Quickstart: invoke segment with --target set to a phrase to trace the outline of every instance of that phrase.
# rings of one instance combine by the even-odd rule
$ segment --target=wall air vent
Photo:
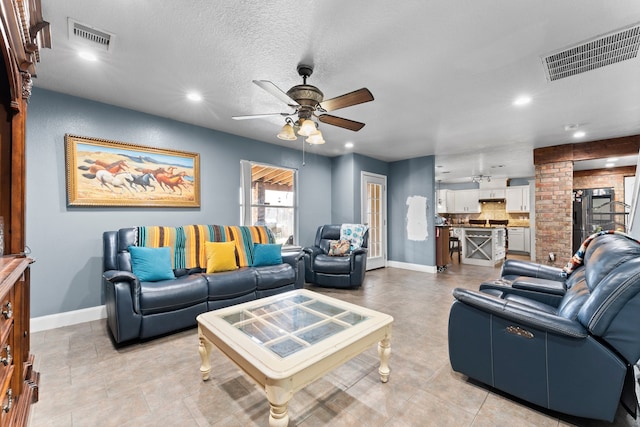
[[[599,68],[636,57],[640,46],[640,23],[595,38],[556,52],[542,58],[548,80],[553,81]]]
[[[79,22],[69,18],[68,21],[68,25],[69,39],[79,41],[97,48],[108,51],[111,45],[111,43],[115,35],[111,33],[96,28]]]

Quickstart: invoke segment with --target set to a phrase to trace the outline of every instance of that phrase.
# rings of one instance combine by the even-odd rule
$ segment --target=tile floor
[[[368,272],[364,286],[357,290],[341,290],[307,287],[314,290],[394,315],[390,381],[383,385],[379,380],[377,351],[373,348],[295,394],[289,406],[291,426],[381,426],[390,427],[413,426],[595,426],[612,424],[572,418],[530,406],[481,385],[473,383],[451,370],[448,360],[447,339],[447,321],[453,287],[477,288],[481,281],[497,277],[499,268],[461,266],[456,263],[442,273],[432,274],[389,268]],[[200,377],[197,333],[195,328],[146,342],[115,349],[107,333],[106,322],[102,320],[32,334],[32,351],[36,356],[36,369],[41,373],[40,401],[32,406],[29,427],[56,426],[267,426],[269,407],[263,392],[259,389],[223,355],[214,349],[212,356],[213,368],[210,381],[203,382]],[[620,408],[614,426],[640,425]]]

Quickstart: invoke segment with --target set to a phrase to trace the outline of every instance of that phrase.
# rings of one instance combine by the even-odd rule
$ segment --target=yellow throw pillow
[[[207,263],[206,273],[210,273],[234,270],[238,268],[237,266],[235,252],[235,244],[232,240],[228,242],[205,242],[205,252]]]

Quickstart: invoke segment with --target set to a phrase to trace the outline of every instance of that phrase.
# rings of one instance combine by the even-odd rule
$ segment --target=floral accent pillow
[[[329,249],[328,256],[348,256],[350,252],[350,248],[351,244],[348,240],[332,240],[329,245]]]
[[[348,240],[351,245],[351,251],[361,248],[363,244],[364,240],[364,236],[368,228],[366,225],[360,224],[341,224],[340,239],[343,240]]]

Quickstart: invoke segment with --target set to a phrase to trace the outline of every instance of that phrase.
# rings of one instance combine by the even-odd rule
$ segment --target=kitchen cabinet
[[[452,190],[442,189],[444,190],[438,190],[436,195],[437,197],[437,211],[440,215],[440,213],[453,213],[454,209],[454,191]]]
[[[506,212],[530,212],[529,199],[530,195],[529,190],[529,186],[516,186],[512,187],[506,187]]]
[[[449,245],[450,233],[450,228],[447,226],[436,226],[436,266],[438,271],[440,272],[445,270],[447,265],[450,263]]]
[[[479,198],[480,200],[487,199],[505,199],[506,189],[507,188],[496,188],[492,189],[479,189]]]
[[[530,253],[530,229],[527,227],[508,227],[508,250],[511,252],[517,252]]]
[[[466,227],[461,229],[463,237],[462,241],[462,263],[467,264],[493,267],[504,259],[505,255],[505,228],[501,227]]]
[[[479,190],[475,189],[469,189],[467,190],[458,190],[454,192],[454,209],[452,213],[481,213],[481,208],[478,200]]]

